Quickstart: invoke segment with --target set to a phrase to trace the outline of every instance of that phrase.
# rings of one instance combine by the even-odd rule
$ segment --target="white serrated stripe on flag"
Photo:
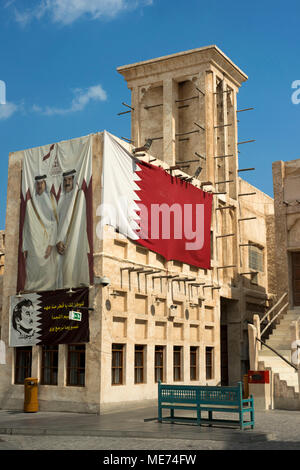
[[[135,160],[125,148],[110,134],[104,130],[104,142],[103,165],[102,184],[103,188],[102,193],[102,204],[97,210],[97,215],[101,215],[101,221],[97,229],[97,235],[101,237],[103,236],[102,232],[105,225],[109,225],[115,228],[122,234],[137,241],[138,237],[135,231],[140,229],[137,221],[141,220],[138,214],[139,207],[135,201],[140,201],[138,194],[141,188],[135,183],[141,180],[137,173],[140,169]]]

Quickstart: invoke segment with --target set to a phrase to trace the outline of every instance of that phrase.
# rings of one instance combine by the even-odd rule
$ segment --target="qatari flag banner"
[[[104,136],[104,155],[102,181],[103,187],[102,204],[98,215],[102,216],[101,222],[96,229],[98,237],[103,236],[103,229],[105,225],[109,225],[137,243],[161,255],[167,260],[176,260],[205,269],[210,269],[210,239],[212,200],[212,194],[203,191],[189,183],[172,176],[160,167],[139,161],[124,148],[119,141],[105,131]]]
[[[9,346],[14,347],[23,346],[46,345],[52,345],[74,343],[84,343],[89,342],[88,295],[88,288],[75,289],[73,293],[65,290],[57,291],[47,291],[36,293],[25,294],[21,296],[12,296],[10,299],[10,339]]]

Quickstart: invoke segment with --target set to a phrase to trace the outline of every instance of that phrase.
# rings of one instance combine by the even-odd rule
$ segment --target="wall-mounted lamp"
[[[123,293],[115,290],[114,289],[112,293],[109,294],[114,297],[114,298],[118,296],[123,296]]]
[[[101,277],[95,276],[94,279],[94,284],[97,285],[102,285],[104,287],[108,286],[109,284],[110,286],[110,280],[109,278],[105,276]]]

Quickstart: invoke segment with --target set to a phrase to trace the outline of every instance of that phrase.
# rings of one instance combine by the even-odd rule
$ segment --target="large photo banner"
[[[92,135],[81,138],[32,149],[24,151],[20,216],[19,248],[18,261],[18,292],[28,291],[32,292],[61,289],[72,287],[88,286],[93,280],[93,255],[92,206]]]
[[[43,345],[49,345],[83,343],[89,342],[89,321],[88,312],[89,292],[88,288],[82,288],[70,293],[64,290],[58,291],[47,291],[36,293],[32,293],[14,296],[10,297],[10,323],[9,346],[13,347]]]

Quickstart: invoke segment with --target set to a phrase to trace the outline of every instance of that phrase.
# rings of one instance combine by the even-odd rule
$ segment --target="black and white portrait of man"
[[[26,296],[26,298],[16,299],[18,300],[15,305],[11,305],[11,314],[10,337],[10,346],[19,346],[32,345],[36,344],[39,331],[37,320],[37,313],[35,305],[34,299],[31,299]]]

